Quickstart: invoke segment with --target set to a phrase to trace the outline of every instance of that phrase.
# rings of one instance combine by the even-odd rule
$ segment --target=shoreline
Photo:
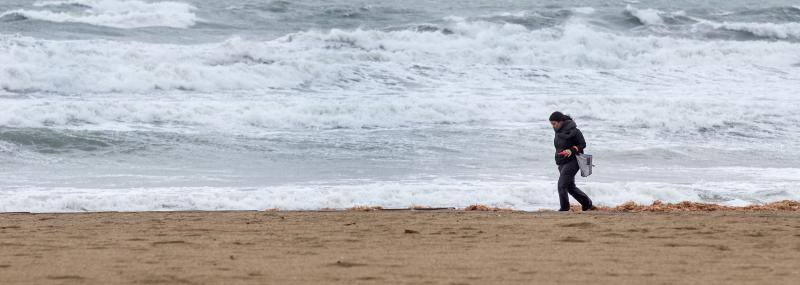
[[[740,284],[790,284],[800,277],[800,212],[780,211],[587,212],[583,213],[439,210],[351,211],[300,211],[124,212],[36,214],[0,213],[0,281],[4,284],[407,284],[531,284],[595,283],[600,284],[681,283]]]
[[[622,213],[629,212],[633,213],[644,212],[755,212],[762,211],[771,212],[800,212],[800,201],[792,200],[782,200],[775,202],[742,206],[729,206],[721,204],[684,201],[675,203],[665,203],[657,200],[650,204],[640,204],[630,201],[614,206],[600,206],[589,212],[615,212]],[[348,212],[353,211],[358,212],[381,211],[431,211],[502,212],[537,213],[557,211],[550,209],[544,209],[529,211],[489,206],[482,204],[473,204],[463,208],[455,207],[443,207],[413,206],[405,208],[386,208],[379,206],[355,206],[343,209],[325,208],[313,210],[285,210],[276,208],[260,210],[165,210],[143,211],[85,211],[63,212],[0,212],[0,215],[5,214],[67,214],[90,213],[137,213],[154,212],[158,213],[203,212],[320,212]],[[570,212],[582,212],[580,204],[571,204]]]

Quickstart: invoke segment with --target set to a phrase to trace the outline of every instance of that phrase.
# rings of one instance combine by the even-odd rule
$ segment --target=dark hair
[[[556,111],[551,114],[549,118],[550,121],[554,121],[559,122],[569,120],[574,120],[568,115],[566,115],[558,111]]]

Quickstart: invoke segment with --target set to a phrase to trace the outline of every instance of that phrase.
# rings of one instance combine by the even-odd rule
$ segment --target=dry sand
[[[593,212],[589,213],[421,211],[269,212],[168,212],[57,214],[0,214],[0,284],[578,284],[800,284],[800,212],[727,212],[631,213]]]

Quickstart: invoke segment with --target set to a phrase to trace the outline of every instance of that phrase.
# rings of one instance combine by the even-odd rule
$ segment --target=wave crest
[[[664,25],[664,21],[660,15],[664,13],[658,10],[649,8],[645,9],[638,9],[628,4],[625,9],[626,13],[627,13],[633,17],[643,25]]]
[[[764,38],[788,40],[800,40],[800,23],[759,23],[737,22],[720,22],[704,21],[699,24],[712,27],[713,29],[747,33],[757,37]]]
[[[571,22],[559,27],[531,30],[520,25],[453,19],[441,28],[390,30],[342,30],[297,32],[274,40],[256,41],[234,38],[220,43],[185,45],[110,41],[106,40],[55,41],[0,34],[0,89],[14,93],[34,92],[75,93],[112,93],[127,92],[140,93],[164,90],[188,90],[202,92],[289,89],[342,90],[382,90],[393,88],[451,86],[455,83],[472,84],[464,81],[465,76],[507,82],[511,74],[517,74],[519,83],[526,87],[533,78],[546,79],[560,76],[557,70],[578,68],[593,70],[658,68],[668,66],[696,68],[725,70],[737,66],[747,67],[752,64],[781,68],[789,62],[796,62],[795,44],[786,42],[710,42],[664,37],[634,37],[599,30],[579,22]]]
[[[15,9],[0,14],[0,18],[14,17],[18,20],[23,18],[62,23],[66,22],[90,24],[92,25],[126,29],[148,27],[160,27],[187,28],[193,26],[198,19],[194,13],[195,7],[187,3],[166,1],[167,2],[145,2],[137,0],[67,0],[63,1],[46,1],[34,3],[35,7],[45,8],[65,5],[80,8],[80,11],[60,11]]]

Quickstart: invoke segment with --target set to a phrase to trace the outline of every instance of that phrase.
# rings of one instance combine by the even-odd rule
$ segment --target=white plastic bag
[[[576,157],[580,170],[582,178],[583,177],[587,177],[591,175],[592,173],[593,162],[592,155],[586,154],[578,154]]]

